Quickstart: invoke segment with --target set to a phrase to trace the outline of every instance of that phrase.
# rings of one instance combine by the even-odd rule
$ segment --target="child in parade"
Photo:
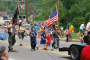
[[[30,35],[31,39],[30,37],[31,43],[31,51],[37,51],[35,50],[36,44],[36,38],[37,34],[34,30],[34,27],[32,27],[29,35]]]
[[[55,44],[55,49],[57,49],[57,45],[59,38],[59,33],[57,29],[55,27],[54,29],[55,31],[53,33],[54,41],[52,45],[52,48]],[[53,46],[53,44],[54,44],[54,45]]]
[[[49,32],[48,35],[46,38],[46,49],[47,51],[47,46],[50,46],[51,47],[51,51],[53,51],[51,41],[52,36]]]
[[[44,44],[44,50],[46,50],[45,45],[46,47],[46,35],[45,28],[42,32],[41,36],[41,40],[39,46],[37,48],[38,51],[40,45],[43,44]]]

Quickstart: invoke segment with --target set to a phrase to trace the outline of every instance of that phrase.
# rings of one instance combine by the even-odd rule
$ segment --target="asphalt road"
[[[30,42],[30,38],[24,38],[23,43],[22,42],[23,46],[19,46],[20,42],[19,38],[18,37],[17,35],[16,37],[16,43],[13,48],[14,48],[14,51],[16,52],[9,52],[9,60],[71,60],[70,55],[69,57],[68,52],[59,52],[59,50],[57,49],[53,49],[55,50],[51,51],[50,52],[50,47],[48,47],[49,50],[47,51],[43,50],[44,46],[43,48],[43,45],[41,45],[39,50],[35,51],[31,51]],[[72,44],[76,44],[80,42],[70,42],[60,41],[59,44],[60,42],[60,47],[68,47]],[[8,40],[2,41],[0,39],[0,46],[4,46],[7,47],[8,50]],[[37,47],[39,45],[40,39],[37,39]],[[0,33],[2,33],[1,31]]]

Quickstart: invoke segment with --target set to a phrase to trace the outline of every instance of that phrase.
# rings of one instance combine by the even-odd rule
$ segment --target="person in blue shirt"
[[[36,45],[37,44],[36,39],[37,34],[34,30],[34,27],[32,27],[31,30],[30,34],[29,34],[31,38],[30,41],[31,39],[31,51],[35,50],[33,51],[35,51]]]
[[[54,29],[55,31],[54,33],[53,31],[54,41],[53,43],[55,43],[55,49],[57,49],[57,45],[59,38],[59,34],[57,29],[56,28]]]
[[[51,28],[50,26],[48,32],[50,33],[51,32]]]
[[[38,51],[40,45],[43,44],[44,44],[44,51],[46,48],[46,33],[44,28],[41,35],[41,40],[39,46],[37,48]]]

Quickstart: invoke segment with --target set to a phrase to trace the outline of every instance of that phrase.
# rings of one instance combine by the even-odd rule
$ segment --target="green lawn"
[[[78,33],[73,33],[73,39],[78,39],[78,36],[77,38]],[[66,35],[62,36],[59,37],[61,38],[66,38]]]

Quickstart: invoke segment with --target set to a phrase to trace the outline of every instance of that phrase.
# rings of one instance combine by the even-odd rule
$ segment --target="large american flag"
[[[44,22],[44,28],[47,28],[55,22],[58,21],[58,17],[57,8],[49,17],[49,19]]]

